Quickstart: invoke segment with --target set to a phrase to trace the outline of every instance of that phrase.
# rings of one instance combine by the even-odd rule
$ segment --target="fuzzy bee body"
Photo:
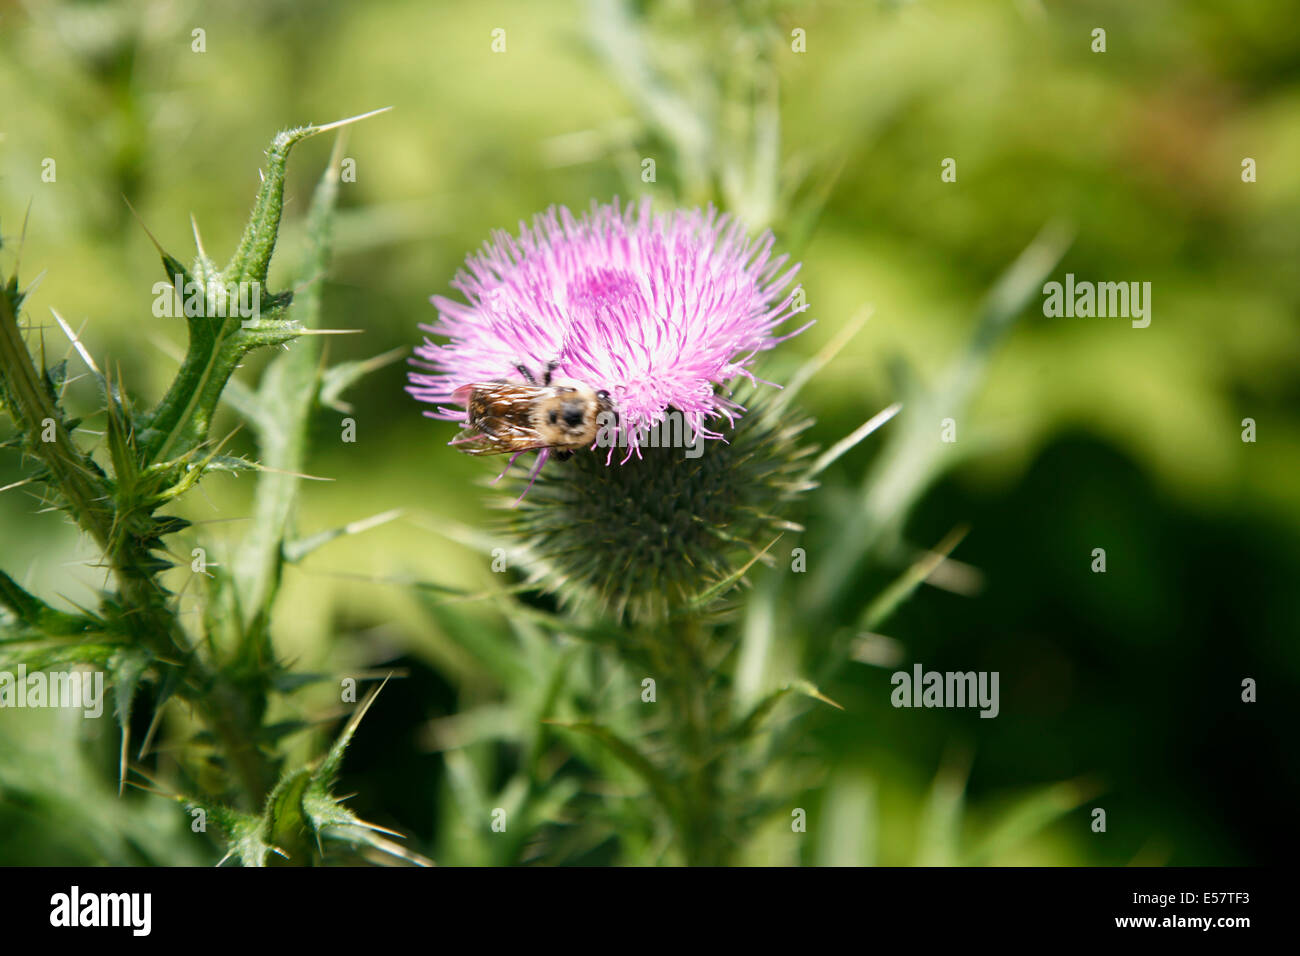
[[[451,443],[460,450],[475,455],[510,453],[547,449],[563,460],[575,451],[593,445],[602,423],[600,413],[614,411],[608,392],[595,390],[577,381],[552,378],[553,364],[548,366],[542,384],[537,383],[524,367],[519,368],[529,384],[502,381],[472,384],[457,389],[452,398],[466,406],[467,418],[464,429]]]

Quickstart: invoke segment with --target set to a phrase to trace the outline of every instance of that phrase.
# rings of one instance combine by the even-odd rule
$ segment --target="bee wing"
[[[547,447],[547,442],[531,425],[533,405],[548,394],[547,388],[499,382],[463,386],[453,393],[453,397],[464,402],[468,411],[469,424],[450,444],[463,452],[476,455],[523,452]]]
[[[520,384],[507,382],[488,382],[459,387],[454,394],[464,394],[473,398],[476,404],[487,406],[501,406],[513,408],[528,408],[535,402],[552,394],[551,387]]]
[[[462,385],[454,389],[449,396],[451,400],[483,415],[500,414],[496,409],[506,409],[512,407],[524,407],[548,394],[550,390],[546,387],[521,384],[502,381],[490,381]]]
[[[547,444],[537,432],[531,429],[513,426],[489,432],[477,429],[466,429],[449,443],[458,450],[471,455],[481,455],[515,453],[546,448]]]

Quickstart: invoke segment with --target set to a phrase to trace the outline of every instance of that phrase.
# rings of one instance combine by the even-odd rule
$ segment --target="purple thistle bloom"
[[[660,424],[669,408],[678,410],[692,434],[721,439],[705,422],[721,417],[731,423],[745,409],[714,390],[740,376],[754,380],[749,368],[755,356],[808,327],[778,335],[776,329],[807,305],[794,306],[797,289],[785,292],[800,266],[785,268],[788,256],[773,257],[771,232],[750,240],[740,223],[712,208],[655,215],[647,198],[638,205],[597,204],[581,219],[562,206],[536,216],[531,227],[521,222],[518,238],[498,230],[478,254],[471,254],[451,284],[469,304],[434,295],[440,322],[420,329],[448,340],[442,345],[427,339],[415,352],[407,390],[419,400],[437,405],[451,403],[458,387],[497,380],[524,381],[515,367],[522,364],[539,377],[549,362],[557,362],[556,374],[609,392],[618,411],[628,457],[637,452],[637,430]],[[442,420],[465,420],[464,409],[440,407],[424,414]]]

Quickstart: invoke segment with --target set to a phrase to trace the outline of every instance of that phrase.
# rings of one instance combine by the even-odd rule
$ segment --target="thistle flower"
[[[407,389],[418,400],[445,406],[462,386],[503,379],[523,382],[519,365],[539,377],[551,362],[557,374],[610,393],[619,414],[620,442],[627,448],[621,462],[640,452],[643,430],[662,424],[669,409],[679,411],[690,434],[717,440],[723,435],[706,423],[720,419],[732,424],[744,409],[714,388],[751,375],[754,356],[803,330],[778,334],[778,328],[807,305],[797,304],[797,288],[786,292],[799,266],[786,267],[787,256],[773,256],[771,232],[750,240],[739,222],[710,208],[655,216],[647,198],[638,205],[596,204],[581,219],[554,207],[521,228],[517,239],[500,230],[451,282],[469,303],[433,296],[441,322],[421,329],[449,340],[441,345],[426,338],[411,363],[424,371],[410,373]],[[464,420],[464,410],[442,407],[424,412],[435,419]]]
[[[422,329],[447,341],[417,347],[407,391],[437,407],[424,413],[436,419],[466,421],[467,412],[443,404],[466,401],[469,386],[501,380],[523,383],[551,372],[608,395],[618,417],[613,437],[603,431],[593,443],[606,453],[578,452],[566,466],[548,469],[522,508],[512,510],[512,531],[526,543],[523,562],[533,582],[569,606],[644,622],[662,620],[683,608],[699,609],[785,526],[779,506],[807,486],[798,437],[807,423],[777,402],[755,399],[766,390],[750,370],[758,355],[803,330],[782,331],[780,326],[805,309],[786,256],[775,256],[770,232],[751,240],[737,221],[710,208],[655,216],[648,201],[625,207],[595,204],[582,219],[555,207],[522,227],[517,238],[498,231],[452,282],[468,303],[434,296],[441,322]],[[535,443],[541,453],[525,491],[532,486],[550,449]],[[742,385],[748,411],[734,388]]]

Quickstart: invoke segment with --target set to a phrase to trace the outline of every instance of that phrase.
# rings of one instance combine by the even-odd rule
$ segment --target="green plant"
[[[326,839],[354,852],[382,852],[418,860],[354,816],[331,793],[346,746],[374,693],[367,697],[325,759],[308,766],[287,766],[283,738],[305,726],[301,720],[270,722],[272,698],[321,678],[292,672],[277,655],[271,636],[272,611],[285,565],[333,535],[297,538],[291,515],[306,461],[308,427],[312,413],[376,363],[354,363],[323,370],[318,335],[321,287],[329,258],[338,182],[339,148],[317,187],[307,218],[308,249],[297,271],[301,292],[263,293],[281,225],[288,158],[295,145],[308,138],[362,118],[292,129],[275,136],[251,214],[235,253],[223,268],[207,255],[195,224],[196,257],[189,268],[158,245],[167,282],[174,285],[188,325],[189,347],[165,396],[152,409],[140,409],[112,367],[102,368],[56,315],[99,387],[104,427],[102,443],[65,408],[67,363],[47,363],[43,333],[32,356],[20,316],[25,295],[14,271],[0,295],[0,402],[16,428],[7,445],[30,465],[25,480],[72,519],[99,547],[108,578],[96,606],[72,612],[58,610],[0,570],[0,666],[37,671],[78,664],[106,672],[121,734],[119,786],[149,778],[132,763],[131,716],[142,686],[148,684],[155,712],[134,759],[147,757],[167,706],[179,701],[196,715],[198,726],[176,750],[175,779],[167,782],[177,799],[212,816],[242,864],[261,866],[272,852],[296,864],[324,858]],[[206,547],[178,546],[197,529],[169,510],[211,472],[256,472],[255,518],[230,561],[208,561]],[[223,400],[235,408],[256,435],[257,461],[224,453],[229,438],[211,435],[214,414]],[[204,582],[203,610],[196,624],[180,614],[179,593],[168,573],[177,568]],[[290,345],[267,365],[256,390],[232,377],[242,357],[253,349]],[[233,306],[257,304],[251,315]]]
[[[988,294],[970,342],[940,379],[929,385],[898,364],[893,390],[900,399],[819,454],[802,439],[811,420],[798,407],[800,388],[833,360],[862,324],[853,321],[805,366],[788,375],[759,371],[785,389],[744,389],[734,398],[749,410],[695,461],[677,449],[646,448],[622,466],[607,467],[603,451],[544,468],[515,507],[530,478],[518,472],[496,502],[508,516],[489,531],[441,521],[435,529],[508,566],[509,585],[479,595],[430,584],[420,590],[437,629],[469,655],[464,677],[470,696],[461,714],[438,723],[434,736],[451,772],[441,859],[501,863],[627,860],[712,865],[761,860],[772,844],[783,862],[800,858],[787,841],[764,838],[821,787],[858,819],[837,833],[867,826],[871,808],[856,805],[856,791],[801,759],[801,729],[814,702],[840,707],[820,691],[850,659],[856,640],[880,627],[948,558],[962,536],[956,532],[932,549],[906,546],[901,525],[923,493],[956,462],[951,446],[938,441],[937,422],[966,411],[996,349],[1069,244],[1067,231],[1053,225],[1036,238]],[[779,132],[770,27],[725,13],[727,35],[746,52],[733,68],[713,62],[674,18],[611,0],[594,4],[590,42],[637,110],[639,155],[673,154],[673,179],[654,187],[674,207],[709,201],[797,240],[811,230],[834,182],[829,171],[815,190],[778,189]],[[960,858],[964,778],[954,790],[948,773],[935,783],[935,821],[923,822],[916,860]],[[840,494],[833,509],[809,506],[820,475],[898,414],[860,490]],[[1038,802],[1033,826],[994,822],[1014,843],[1078,804],[1085,789],[1064,783]],[[877,593],[862,590],[864,571],[897,566],[897,578]],[[486,832],[486,819],[498,809],[511,821],[501,837]],[[833,847],[801,854],[808,863],[840,861]],[[796,547],[809,549],[806,572],[792,556]],[[493,612],[477,614],[466,603],[486,599]]]

